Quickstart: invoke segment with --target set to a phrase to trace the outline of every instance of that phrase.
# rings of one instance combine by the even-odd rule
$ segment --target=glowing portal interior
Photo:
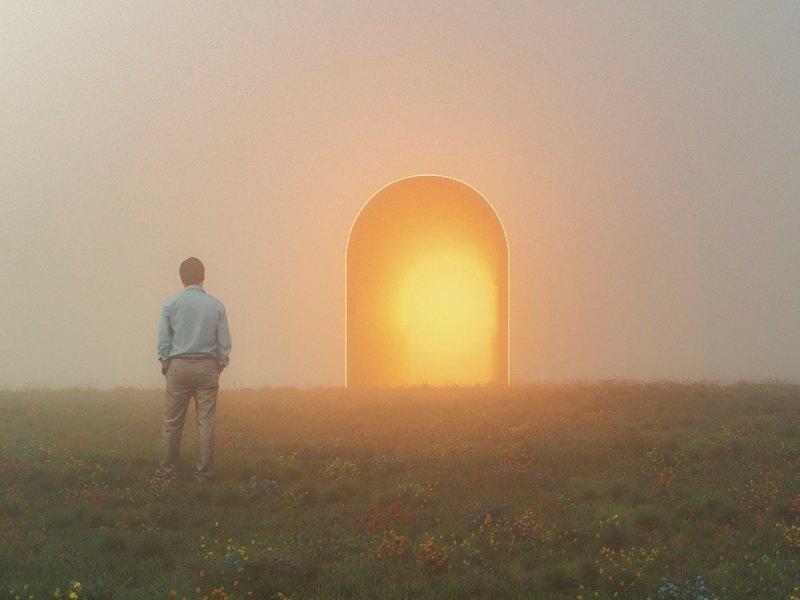
[[[463,182],[442,176],[422,175],[399,180],[378,191],[361,210],[351,229],[347,250],[347,282],[346,381],[348,386],[466,385],[508,382],[508,247],[504,228],[495,210],[481,194]]]

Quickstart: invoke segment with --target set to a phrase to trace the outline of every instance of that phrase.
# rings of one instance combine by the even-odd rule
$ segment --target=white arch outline
[[[492,203],[476,188],[463,180],[451,176],[429,173],[401,177],[381,187],[363,204],[353,220],[349,229],[345,249],[344,305],[345,309],[344,328],[344,387],[348,387],[347,375],[348,369],[347,327],[348,321],[347,286],[347,267],[349,246],[354,226],[367,206],[382,192],[390,186],[405,180],[426,177],[432,177],[454,181],[463,185],[475,192],[492,210],[501,228],[506,246],[506,265],[507,269],[506,280],[506,300],[507,304],[506,311],[506,339],[507,343],[506,356],[506,386],[510,385],[511,359],[510,347],[511,335],[510,325],[511,305],[510,283],[511,279],[510,266],[511,260],[508,236],[505,226],[498,212]]]

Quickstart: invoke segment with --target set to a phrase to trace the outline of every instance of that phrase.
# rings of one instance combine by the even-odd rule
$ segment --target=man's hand
[[[162,375],[166,375],[168,370],[167,367],[162,367],[161,371]]]
[[[223,363],[219,363],[218,366],[218,372],[221,374],[225,368],[225,366]]]

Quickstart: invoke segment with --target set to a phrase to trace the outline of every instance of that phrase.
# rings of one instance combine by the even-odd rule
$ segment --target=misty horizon
[[[458,179],[477,189],[495,208],[507,231],[509,252],[509,365],[511,385],[613,379],[652,381],[796,381],[800,357],[800,237],[800,81],[797,3],[643,5],[627,2],[569,6],[554,2],[493,7],[450,2],[374,3],[322,6],[288,4],[174,5],[147,3],[5,5],[0,8],[0,64],[7,91],[0,100],[4,144],[0,170],[0,275],[4,292],[0,320],[7,350],[0,364],[0,388],[117,387],[159,388],[163,385],[155,350],[160,303],[181,288],[177,265],[194,255],[206,263],[206,289],[227,305],[234,348],[222,387],[340,387],[345,381],[345,252],[350,227],[364,204],[382,187],[405,176],[433,173]]]

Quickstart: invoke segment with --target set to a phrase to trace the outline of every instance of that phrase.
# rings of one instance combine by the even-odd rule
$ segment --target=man
[[[165,300],[162,309],[158,333],[158,355],[166,381],[166,397],[157,476],[169,479],[176,477],[182,432],[190,399],[194,396],[198,435],[198,454],[194,478],[199,483],[209,483],[213,477],[214,427],[220,373],[228,365],[231,341],[224,304],[203,290],[205,271],[203,262],[191,256],[180,265],[179,274],[185,290]]]

